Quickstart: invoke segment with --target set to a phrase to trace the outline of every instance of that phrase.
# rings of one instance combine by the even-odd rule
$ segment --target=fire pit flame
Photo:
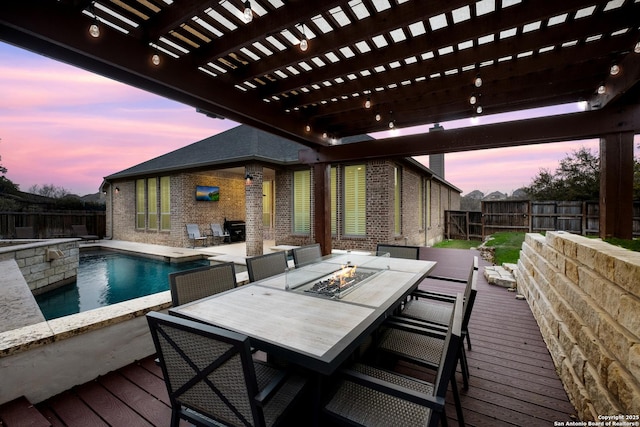
[[[351,291],[365,280],[376,273],[376,271],[364,271],[349,263],[341,266],[339,270],[320,280],[304,292],[311,293],[333,298],[336,297],[341,298],[347,291]]]

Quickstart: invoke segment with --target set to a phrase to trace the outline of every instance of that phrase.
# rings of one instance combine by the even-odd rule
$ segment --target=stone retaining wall
[[[565,388],[582,421],[600,421],[602,416],[623,414],[628,415],[640,415],[640,253],[622,249],[599,240],[561,232],[548,232],[545,237],[539,234],[527,234],[521,250],[518,266],[518,290],[525,296],[538,323]]]
[[[41,293],[72,282],[76,280],[79,261],[79,238],[67,239],[25,240],[2,241],[10,245],[0,247],[0,262],[14,258],[24,278],[34,295]]]

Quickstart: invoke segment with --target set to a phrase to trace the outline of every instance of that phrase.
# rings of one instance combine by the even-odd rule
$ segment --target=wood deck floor
[[[470,388],[460,391],[466,426],[552,426],[554,422],[575,420],[575,412],[554,369],[551,358],[526,301],[516,300],[514,294],[502,288],[489,285],[480,273],[477,297],[470,323],[472,350],[467,352],[470,369]],[[170,408],[161,372],[150,357],[85,384],[72,389],[30,408],[23,402],[12,408],[0,408],[0,425],[9,427],[34,425],[71,426],[169,426]],[[433,274],[465,278],[474,252],[470,251],[423,248],[420,258],[440,261]],[[421,377],[428,378],[433,374],[402,364],[396,369]],[[309,411],[301,410],[299,415],[294,415],[291,425],[307,425]],[[447,411],[450,425],[458,425],[451,395]],[[420,287],[430,288],[434,283],[427,279]],[[480,272],[486,264],[481,261]],[[454,291],[457,285],[449,284]]]

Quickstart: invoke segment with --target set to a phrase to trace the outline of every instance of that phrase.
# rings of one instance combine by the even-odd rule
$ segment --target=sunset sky
[[[239,125],[233,121],[211,119],[197,112],[193,108],[0,42],[0,164],[8,169],[6,177],[26,191],[33,185],[53,184],[80,195],[98,192],[103,177]],[[446,179],[466,193],[477,189],[485,193],[496,191],[510,193],[518,188],[530,184],[542,167],[555,171],[559,160],[582,146],[598,151],[598,140],[582,141],[447,154],[445,166]],[[442,124],[447,129],[469,125],[469,120]],[[563,107],[562,112],[577,112],[579,107],[571,105]],[[479,125],[498,119],[487,116],[480,118]],[[514,118],[523,118],[546,113],[538,111]],[[634,146],[637,157],[640,136],[636,134]],[[388,133],[381,133],[373,137],[385,137]],[[400,135],[407,134],[410,130],[400,130]]]

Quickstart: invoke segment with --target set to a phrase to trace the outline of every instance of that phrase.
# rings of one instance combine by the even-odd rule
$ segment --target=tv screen
[[[196,188],[196,201],[219,201],[219,186],[205,186],[197,185]]]

